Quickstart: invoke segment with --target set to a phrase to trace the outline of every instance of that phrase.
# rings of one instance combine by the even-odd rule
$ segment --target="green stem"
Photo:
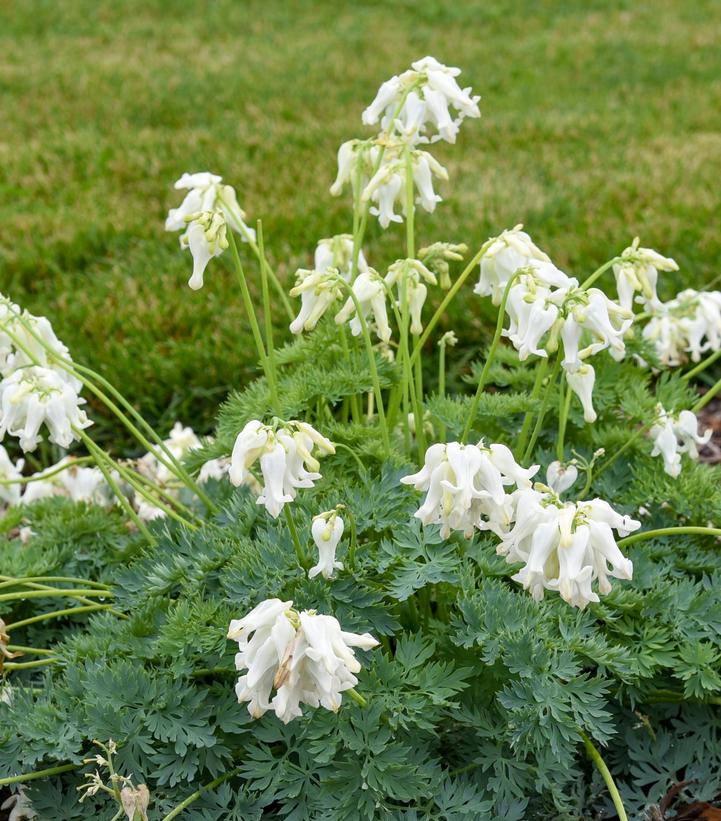
[[[537,440],[543,425],[545,415],[549,401],[550,395],[556,382],[561,363],[560,351],[557,355],[547,388],[544,394],[536,423],[530,440],[524,455],[524,461],[528,461],[531,457]]]
[[[16,578],[2,575],[0,575],[0,588],[23,584],[34,583],[52,582],[56,583],[61,582],[86,584],[91,586],[109,589],[109,586],[100,582],[96,582],[91,580],[73,577],[55,576],[21,577]]]
[[[48,588],[47,589],[22,591],[11,593],[0,594],[0,601],[21,601],[26,599],[43,598],[68,597],[88,597],[111,598],[115,595],[110,590],[99,590]]]
[[[707,368],[721,357],[721,348],[714,352],[708,357],[699,362],[695,367],[683,374],[682,379],[688,381]]]
[[[601,464],[594,474],[594,478],[596,478],[609,467],[632,445],[654,425],[655,419],[640,428],[607,460]],[[588,490],[591,482],[587,482],[587,485],[582,492],[581,499]]]
[[[287,504],[285,504],[283,509],[288,527],[295,549],[296,554],[299,564],[304,571],[308,570],[310,565],[307,560],[302,546],[300,540],[292,512]]]
[[[721,379],[719,379],[712,387],[708,389],[698,401],[693,405],[691,409],[693,413],[696,413],[708,404],[721,390]]]
[[[357,545],[357,523],[354,515],[350,509],[346,508],[345,511],[350,522],[350,540],[348,554],[348,570],[352,571],[355,567],[355,561]]]
[[[409,259],[415,258],[415,241],[414,218],[415,214],[414,203],[414,186],[412,160],[410,151],[410,147],[407,144],[404,150],[405,168],[405,205],[406,227],[406,254]]]
[[[411,356],[411,363],[414,364],[435,326],[440,319],[444,314],[447,307],[461,288],[467,278],[473,271],[488,247],[492,240],[488,240],[481,247],[471,260],[447,293],[430,320],[415,346]]]
[[[423,400],[423,382],[422,361],[420,357],[415,361],[415,381],[411,383],[411,393],[414,398],[414,409],[415,435],[418,451],[418,455],[419,463],[423,460],[426,449],[426,442],[424,429]]]
[[[445,398],[446,384],[446,346],[443,342],[439,347],[438,380],[438,394],[441,399]],[[442,421],[439,425],[439,438],[441,442],[446,442],[446,426]]]
[[[620,257],[615,257],[602,265],[581,284],[580,289],[585,290],[589,288],[597,279],[617,262],[620,260]]]
[[[612,775],[601,755],[585,732],[579,730],[580,735],[589,756],[601,775],[608,789],[619,819],[619,821],[628,821],[621,797]]]
[[[568,417],[573,393],[562,374],[559,390],[559,428],[556,454],[559,461],[564,462],[564,443]]]
[[[365,708],[368,703],[366,699],[353,688],[351,688],[345,691],[354,701],[362,707]]]
[[[391,452],[389,434],[386,420],[375,355],[367,323],[359,300],[352,287],[340,277],[338,277],[339,284],[346,289],[354,305],[364,341],[372,380],[382,438],[387,455]]]
[[[272,318],[268,282],[268,275],[269,267],[265,256],[262,223],[259,219],[257,223],[258,249],[260,263],[263,306],[265,329],[265,347],[268,364],[268,369],[272,379],[272,389],[271,394],[274,404],[274,412],[280,416],[280,407],[278,402],[277,385],[277,373],[275,361]]]
[[[66,764],[43,770],[36,771],[15,776],[0,778],[0,786],[6,786],[18,783],[23,783],[34,780],[60,774],[79,769],[84,765],[80,764]]]
[[[38,615],[18,621],[6,626],[6,630],[9,632],[28,625],[53,618],[59,618],[68,615],[73,615],[86,612],[93,612],[103,610],[112,610],[112,606],[108,604],[97,604],[85,606],[68,608]],[[116,614],[123,617],[121,618],[127,619],[127,615],[118,613]]]
[[[341,448],[347,451],[353,458],[356,462],[359,468],[361,476],[365,477],[367,473],[366,469],[362,462],[354,450],[344,443],[340,443],[334,442],[334,448]]]
[[[177,817],[204,793],[213,789],[234,776],[238,773],[240,768],[237,768],[225,774],[202,786],[196,791],[189,796],[177,806],[169,813],[163,817],[162,821],[170,821]]]
[[[524,453],[533,418],[533,412],[530,410],[526,412],[516,447],[516,458],[521,459]],[[540,359],[536,366],[536,373],[534,385],[530,396],[531,400],[538,400],[543,386],[543,382],[548,368],[548,358],[545,357]]]
[[[57,655],[55,651],[44,648],[38,648],[20,645],[8,644],[7,649],[12,652],[17,652],[25,654],[33,654],[51,656]]]
[[[618,541],[618,547],[626,547],[639,541],[667,535],[700,535],[721,537],[721,528],[697,526],[677,526],[657,529],[634,534]]]
[[[467,418],[460,442],[466,442],[476,416],[481,396],[502,335],[507,301],[511,288],[523,271],[519,269],[508,279],[499,308],[495,331],[487,357],[480,375],[478,385]]]
[[[71,468],[95,461],[90,457],[73,458],[71,461],[52,470],[26,477],[22,477],[18,479],[0,479],[0,485],[27,484],[39,481],[44,481]]]
[[[15,663],[17,662],[5,662],[4,669],[10,671],[36,668],[58,663],[60,660],[55,656],[49,658],[45,658],[27,662]]]

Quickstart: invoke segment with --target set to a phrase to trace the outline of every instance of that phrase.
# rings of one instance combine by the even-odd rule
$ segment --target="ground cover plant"
[[[350,205],[346,232],[321,238],[287,294],[266,253],[265,227],[242,210],[242,196],[217,173],[183,173],[164,227],[178,233],[197,300],[232,271],[263,375],[237,390],[219,410],[214,436],[202,440],[179,422],[165,439],[104,376],[76,360],[45,317],[33,315],[4,295],[0,304],[0,434],[23,450],[28,466],[1,450],[3,515],[0,645],[3,661],[0,743],[4,803],[14,818],[218,819],[277,818],[672,818],[688,801],[711,802],[721,791],[718,541],[719,471],[697,461],[710,434],[699,429],[696,415],[721,389],[718,382],[699,396],[696,382],[721,355],[721,291],[684,289],[669,300],[659,297],[660,284],[677,273],[678,262],[630,237],[599,266],[562,271],[520,225],[510,226],[473,249],[445,231],[437,182],[452,176],[438,157],[480,126],[480,101],[459,71],[426,56],[384,82],[362,114],[362,135],[342,142],[330,192]],[[460,334],[440,324],[459,301],[469,313],[482,304],[495,316],[481,358],[468,364],[459,390],[448,388]],[[120,460],[95,441],[84,396],[105,407],[144,455]],[[366,231],[376,220],[394,253],[375,257],[365,247]],[[284,317],[294,340],[276,346],[275,327]]]

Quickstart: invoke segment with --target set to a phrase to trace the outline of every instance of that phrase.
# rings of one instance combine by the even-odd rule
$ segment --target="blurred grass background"
[[[434,152],[451,173],[436,214],[418,216],[418,242],[465,241],[470,247],[521,221],[560,267],[582,277],[640,235],[643,243],[675,258],[682,268],[678,278],[663,280],[662,295],[668,299],[682,283],[699,287],[720,273],[721,139],[721,6],[716,0],[627,2],[580,0],[538,3],[527,0],[405,0],[401,2],[288,2],[265,0],[169,3],[164,0],[71,1],[11,0],[0,8],[0,289],[34,312],[47,314],[77,359],[99,369],[164,430],[177,418],[207,431],[219,399],[250,376],[254,357],[249,330],[226,258],[210,266],[202,292],[186,288],[192,260],[162,228],[166,211],[181,201],[172,184],[183,171],[212,170],[234,185],[251,222],[262,216],[271,262],[287,283],[298,265],[308,265],[317,239],[350,229],[348,201],[329,197],[338,144],[367,132],[359,118],[381,81],[427,53],[463,69],[462,81],[481,95],[482,120],[465,122],[457,146],[438,145]],[[447,323],[477,345],[490,307],[474,299],[459,299]],[[398,228],[383,233],[373,224],[365,247],[372,265],[381,269],[401,254]]]

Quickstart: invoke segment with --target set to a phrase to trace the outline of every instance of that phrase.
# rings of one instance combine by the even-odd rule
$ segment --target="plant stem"
[[[696,413],[708,404],[721,390],[721,379],[719,379],[712,387],[708,389],[692,407],[692,412]]]
[[[381,433],[386,453],[390,455],[390,439],[387,425],[374,350],[367,323],[359,300],[352,287],[339,276],[338,281],[340,285],[346,289],[353,302],[365,344],[369,366],[373,383],[373,391],[375,396]]]
[[[503,296],[499,307],[496,327],[489,351],[480,376],[476,392],[469,410],[467,420],[461,438],[462,444],[466,441],[474,421],[485,384],[502,335],[506,305],[511,288],[523,270],[519,269],[509,279],[504,290]]]
[[[562,375],[559,388],[559,429],[556,454],[559,461],[564,462],[564,442],[571,400],[573,394],[563,375]]]
[[[0,485],[27,484],[38,481],[43,481],[67,470],[93,461],[92,457],[73,458],[73,460],[50,471],[26,477],[24,476],[18,479],[0,479]]]
[[[0,588],[23,584],[32,583],[55,582],[55,583],[62,582],[87,584],[91,586],[100,587],[109,589],[109,586],[100,582],[96,582],[91,580],[73,577],[55,576],[21,577],[16,578],[0,575]]]
[[[66,764],[47,769],[9,777],[0,778],[0,786],[6,786],[18,783],[23,783],[37,779],[60,774],[79,769],[84,765],[80,764]]]
[[[415,346],[411,355],[411,364],[414,364],[435,326],[444,313],[446,308],[453,299],[460,289],[465,281],[475,268],[492,240],[488,240],[481,247],[471,260],[447,293],[430,320]]]
[[[280,415],[277,393],[277,373],[275,361],[272,318],[268,282],[268,264],[265,256],[262,223],[259,219],[257,223],[258,249],[260,264],[263,306],[265,329],[265,348],[273,386],[272,394],[275,415]]]
[[[709,356],[701,361],[694,367],[682,375],[682,380],[688,381],[708,367],[721,357],[721,348],[714,352]]]
[[[580,735],[589,756],[600,773],[608,789],[619,819],[619,821],[628,821],[621,797],[612,775],[601,755],[585,732],[579,730]]]
[[[84,606],[68,608],[34,616],[23,620],[18,621],[6,626],[8,632],[22,627],[48,619],[61,617],[67,615],[74,615],[79,613],[100,611],[101,610],[112,610],[112,606],[108,604],[97,604]],[[126,614],[121,614],[116,612],[117,615],[122,616],[122,618],[127,619]]]
[[[235,267],[236,277],[239,284],[244,305],[250,324],[258,355],[269,386],[272,404],[275,410],[279,407],[278,397],[266,350],[249,290],[233,233],[231,230],[228,235],[231,252]],[[281,414],[276,410],[276,416]]]
[[[640,541],[666,535],[700,535],[721,537],[721,528],[697,526],[679,526],[663,528],[637,533],[624,538],[618,541],[618,547],[624,547]]]
[[[438,380],[438,394],[441,399],[445,398],[446,384],[446,344],[442,343],[439,347]],[[446,442],[446,426],[442,421],[439,425],[439,438],[441,442]]]
[[[301,568],[305,571],[309,569],[309,564],[307,560],[302,546],[300,540],[292,512],[287,503],[283,507],[285,517],[292,540],[294,544],[296,555]]]
[[[37,598],[74,597],[85,597],[111,598],[115,595],[109,590],[64,589],[60,588],[45,588],[47,589],[21,591],[10,593],[0,594],[0,601],[14,601]]]
[[[357,704],[364,708],[366,707],[368,703],[366,699],[353,688],[349,688],[349,689],[345,691]]]
[[[523,456],[530,431],[533,417],[531,409],[525,414],[517,445],[516,458],[519,459]],[[536,366],[536,375],[534,385],[530,398],[535,401],[539,398],[548,366],[548,358],[545,357],[540,359]]]
[[[404,150],[405,168],[405,206],[406,228],[406,254],[409,259],[415,258],[415,241],[414,218],[415,214],[414,203],[414,185],[412,161],[410,148],[407,144]]]
[[[49,656],[52,655],[56,655],[55,651],[44,648],[36,648],[22,645],[8,644],[7,649],[12,652],[16,652],[26,654],[33,654]]]
[[[604,273],[614,264],[620,260],[620,257],[615,257],[602,265],[580,285],[581,290],[586,290]]]
[[[162,821],[171,821],[178,816],[189,806],[200,797],[203,793],[213,789],[237,774],[240,768],[237,768],[229,772],[200,787],[197,791],[193,793],[184,800],[169,813],[163,817]]]
[[[16,670],[29,669],[41,667],[56,663],[60,660],[55,656],[52,657],[40,659],[32,661],[18,663],[14,662],[4,662],[4,669],[9,671]]]
[[[561,362],[561,353],[557,354],[553,369],[550,376],[548,385],[543,397],[537,420],[529,443],[524,455],[524,461],[527,461],[531,456],[542,427],[550,396],[560,368]]]

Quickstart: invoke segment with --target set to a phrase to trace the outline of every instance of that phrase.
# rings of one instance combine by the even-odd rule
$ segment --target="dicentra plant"
[[[572,276],[558,268],[519,225],[488,240],[471,255],[465,243],[435,239],[416,218],[441,202],[433,183],[449,176],[433,153],[441,142],[454,143],[464,119],[479,117],[478,98],[458,84],[459,71],[426,57],[383,84],[362,119],[378,133],[342,144],[332,194],[350,193],[349,233],[319,240],[311,268],[299,270],[289,296],[301,298],[297,316],[266,255],[262,224],[250,227],[233,188],[211,172],[184,174],[175,185],[186,197],[166,220],[194,261],[189,287],[201,290],[210,260],[229,257],[256,345],[262,376],[232,395],[219,411],[216,436],[203,442],[180,424],[164,440],[108,381],[73,360],[48,323],[4,299],[0,304],[0,429],[31,454],[45,425],[51,442],[65,450],[77,442],[87,451],[30,474],[0,447],[0,496],[5,503],[0,639],[4,673],[0,759],[14,817],[150,819],[422,819],[644,817],[677,782],[699,799],[721,792],[721,652],[718,536],[719,472],[695,460],[711,434],[699,434],[696,412],[721,389],[720,381],[699,398],[693,379],[721,355],[721,293],[686,290],[665,304],[657,294],[659,274],[677,269],[676,262],[634,242],[595,271]],[[91,439],[82,390],[116,414],[147,454],[138,460],[117,459]],[[459,340],[445,319],[450,301],[465,298],[470,314],[487,297],[498,309],[497,324],[476,339]],[[398,223],[404,244],[396,260],[370,260],[362,251],[372,216],[385,229]],[[273,334],[285,312],[295,339],[278,348]],[[477,361],[453,355],[482,348]],[[104,751],[87,759],[94,742]]]

